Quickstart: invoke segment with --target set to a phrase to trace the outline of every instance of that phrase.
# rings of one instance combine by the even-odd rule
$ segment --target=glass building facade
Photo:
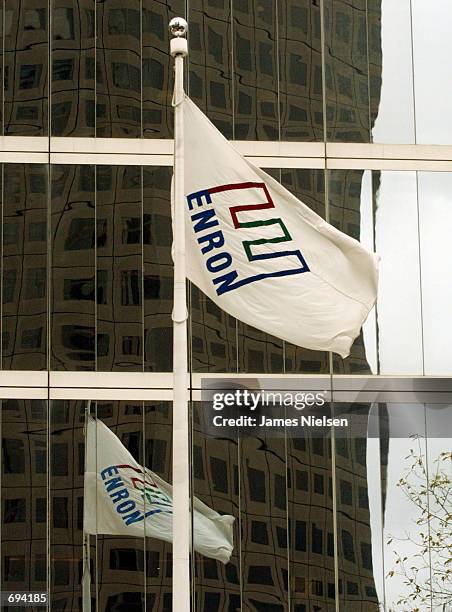
[[[87,402],[139,462],[170,483],[172,460],[172,281],[170,191],[172,171],[172,60],[169,54],[168,21],[175,16],[185,16],[189,24],[186,92],[236,147],[330,223],[381,255],[379,298],[348,358],[295,346],[246,325],[222,311],[193,285],[188,286],[192,493],[216,511],[234,516],[234,552],[226,566],[193,552],[191,563],[193,612],[367,612],[446,611],[452,609],[452,596],[432,579],[445,560],[436,546],[427,542],[428,562],[419,573],[423,600],[407,602],[412,590],[398,570],[397,549],[415,555],[404,539],[410,523],[412,540],[418,538],[416,507],[400,495],[399,480],[406,477],[407,457],[413,452],[425,468],[419,486],[429,490],[437,459],[451,447],[449,378],[452,374],[452,299],[449,244],[452,227],[452,82],[450,70],[452,8],[446,0],[439,0],[434,8],[416,0],[1,0],[0,13],[2,87],[0,91],[0,387],[1,409],[0,590],[48,592],[48,610],[82,611],[84,424]],[[372,392],[398,378],[397,395],[361,396],[354,409],[366,419],[376,411],[380,417],[378,435],[348,439],[304,437],[214,437],[204,428],[201,381],[226,374],[264,384],[267,376],[302,382],[308,380],[343,397],[369,383]],[[99,612],[172,611],[172,545],[144,537],[91,536],[92,609]],[[417,438],[395,434],[400,413],[413,425]],[[451,545],[449,522],[441,544]],[[443,380],[440,394],[429,383]],[[435,534],[433,518],[426,525]]]

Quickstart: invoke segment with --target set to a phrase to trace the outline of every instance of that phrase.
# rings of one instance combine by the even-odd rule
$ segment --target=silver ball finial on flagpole
[[[170,42],[170,52],[173,57],[180,56],[185,57],[188,53],[188,45],[185,37],[188,29],[188,24],[186,20],[180,17],[174,17],[169,23],[169,31],[173,37]]]
[[[173,37],[185,37],[188,29],[188,24],[186,20],[180,17],[174,17],[169,23],[169,30]]]

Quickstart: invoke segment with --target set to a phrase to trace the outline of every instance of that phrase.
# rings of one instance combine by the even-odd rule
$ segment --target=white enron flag
[[[152,537],[172,543],[172,487],[148,469],[139,465],[113,432],[101,421],[89,416],[86,435],[86,466],[84,486],[84,532],[90,534],[106,534],[133,537]],[[233,549],[233,527],[234,517],[227,515],[220,515],[196,498],[193,499],[194,550],[207,557],[216,559],[226,564],[229,560]]]
[[[188,278],[222,309],[249,325],[297,345],[311,349],[330,350],[346,357],[376,299],[378,277],[377,256],[367,251],[356,241],[331,226],[272,178],[242,157],[189,98],[183,99],[184,135],[175,147],[183,146],[185,202],[186,214],[186,253]]]

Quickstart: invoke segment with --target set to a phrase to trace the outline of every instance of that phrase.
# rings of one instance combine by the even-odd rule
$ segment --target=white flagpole
[[[82,586],[82,606],[83,612],[91,612],[91,583],[90,560],[90,538],[89,534],[83,533],[83,563]]]
[[[173,37],[170,42],[170,52],[175,61],[175,80],[173,102],[175,119],[174,130],[174,167],[172,197],[173,217],[174,302],[173,313],[173,461],[173,584],[172,594],[173,609],[182,612],[190,612],[190,527],[189,444],[187,345],[187,318],[185,248],[184,168],[183,147],[183,107],[184,89],[183,82],[184,60],[188,53],[187,41],[184,37],[187,30],[187,22],[181,18],[175,18],[170,21],[169,28]]]
[[[91,612],[91,579],[90,556],[90,535],[83,530],[83,555],[82,588],[82,608],[83,612]],[[90,414],[91,404],[91,400],[88,400],[85,412],[84,437],[85,443],[85,464],[84,468],[86,472],[87,454],[87,435],[88,417]]]

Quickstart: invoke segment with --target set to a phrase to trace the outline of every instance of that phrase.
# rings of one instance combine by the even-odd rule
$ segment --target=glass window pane
[[[239,137],[240,128],[234,125],[233,75],[231,48],[231,3],[222,1],[208,2],[207,6],[200,0],[189,3],[188,21],[190,25],[190,45],[188,87],[187,91],[192,99],[227,138]]]
[[[51,124],[53,136],[95,136],[95,65],[94,30],[95,0],[53,0],[52,7],[52,112]]]
[[[51,370],[94,370],[96,365],[95,319],[96,297],[95,266],[95,170],[93,166],[76,166],[52,165],[52,300],[51,327],[52,331],[51,350]]]
[[[252,2],[246,8],[240,0],[231,3],[233,31],[234,58],[234,138],[242,140],[279,140],[279,135],[278,52],[277,40],[278,34],[278,25],[276,11],[276,3],[266,0],[256,3]]]
[[[289,498],[290,549],[291,599],[295,609],[304,609],[317,608],[328,611],[334,603],[334,551],[333,504],[331,486],[332,481],[330,439],[315,438],[306,430],[295,434],[289,433],[288,446],[288,474],[293,475],[288,492]]]
[[[50,532],[51,556],[51,601],[54,608],[79,609],[81,602],[83,517],[84,509],[83,486],[85,455],[83,431],[86,410],[102,422],[139,464],[149,468],[166,481],[170,482],[171,466],[172,415],[168,402],[110,401],[87,402],[59,400],[52,402],[50,508],[51,528]],[[158,611],[166,609],[171,592],[171,545],[155,538],[145,538],[143,522],[143,537],[132,537],[113,535],[90,536],[91,576],[91,604],[105,610],[113,609],[117,605],[126,605],[133,609],[142,609],[144,599],[159,602]],[[94,506],[89,511],[96,511]]]
[[[442,585],[448,582],[448,565],[449,565],[447,548],[450,544],[450,530],[446,527],[449,521],[450,501],[450,486],[452,466],[452,434],[450,424],[452,420],[452,406],[449,398],[443,393],[441,398],[436,393],[435,403],[425,403],[426,441],[426,457],[425,466],[428,476],[427,496],[418,486],[416,492],[420,494],[422,508],[430,511],[430,520],[428,526],[427,537],[432,537],[427,553],[422,556],[421,563],[430,565],[433,585],[432,594],[433,607],[441,608],[450,598],[450,593],[441,586],[437,589],[436,585]],[[428,578],[425,583],[421,585],[423,595],[429,597]],[[418,542],[425,543],[425,535],[418,537]]]
[[[195,286],[191,284],[190,288],[191,312],[192,321],[191,328],[191,349],[192,369],[196,372],[224,372],[237,371],[237,320],[223,311]]]
[[[49,543],[50,557],[50,599],[52,607],[65,609],[77,608],[82,595],[81,582],[83,563],[82,543],[83,539],[83,495],[84,473],[84,426],[86,401],[55,400],[50,403],[50,488],[49,492],[50,506],[48,510],[50,525],[50,539]],[[92,565],[93,575],[96,571]]]
[[[144,407],[144,465],[155,473],[166,482],[171,483],[172,479],[172,405],[168,402],[145,402]],[[155,602],[154,609],[163,612],[172,593],[172,545],[156,538],[145,538],[146,579],[146,602]]]
[[[452,340],[450,330],[450,315],[452,304],[452,291],[448,281],[449,271],[449,258],[445,255],[448,251],[449,237],[452,230],[451,194],[452,182],[452,174],[440,172],[418,172],[420,246],[422,281],[422,315],[424,366],[426,375],[442,375],[449,376],[452,369]]]
[[[172,361],[172,322],[171,318],[173,291],[173,264],[171,256],[172,232],[170,209],[171,168],[143,166],[143,217],[142,221],[144,266],[143,290],[144,306],[144,355],[146,371],[171,371],[173,366]],[[136,226],[132,239],[136,240],[138,235]]]
[[[362,435],[366,431],[356,434],[340,431],[335,439],[335,455],[336,467],[335,474],[337,513],[337,525],[339,580],[339,598],[343,609],[351,611],[363,601],[367,610],[379,611],[377,587],[381,585],[381,573],[378,566],[374,575],[373,559],[381,549],[381,542],[378,538],[378,524],[375,516],[370,514],[370,509],[368,504],[370,481],[370,471],[367,463],[368,447],[370,440]],[[349,408],[352,412],[352,419],[362,418],[366,422],[372,404],[362,402]],[[335,409],[339,415],[342,410],[347,410],[346,406],[335,402]],[[370,492],[375,495],[374,488]],[[375,512],[375,505],[371,508]]]
[[[240,559],[240,544],[239,505],[240,499],[239,488],[238,455],[239,449],[236,437],[216,439],[206,433],[203,414],[204,405],[200,403],[193,403],[193,462],[192,466],[193,494],[210,507],[221,514],[233,515],[236,519],[233,526],[234,547],[230,562],[226,565],[195,552],[195,570],[194,587],[197,600],[211,605],[215,602],[213,609],[220,609],[231,601],[240,608],[240,585],[242,581]]]
[[[96,2],[96,135],[100,137],[141,137],[142,131],[141,110],[141,21],[139,0],[118,0],[113,3]]]
[[[143,342],[144,336],[143,319],[143,229],[141,225],[143,217],[142,170],[137,166],[96,166],[96,273],[97,295],[96,325],[97,341],[97,371],[143,371]]]
[[[414,79],[416,114],[416,142],[422,144],[452,144],[452,121],[450,117],[450,110],[452,103],[452,80],[443,76],[448,73],[449,60],[452,50],[452,43],[448,26],[452,18],[452,4],[446,0],[440,0],[436,2],[434,11],[429,10],[429,6],[420,0],[412,0],[413,57],[414,61]],[[435,112],[432,112],[432,100],[435,100]]]
[[[288,551],[287,482],[287,463],[284,439],[270,439],[265,436],[263,439],[251,437],[242,438],[240,444],[239,462],[240,478],[240,507],[242,531],[241,564],[243,599],[243,607],[262,607],[279,605],[282,611],[288,604]],[[253,521],[265,522],[268,532],[268,542],[252,541]]]
[[[373,76],[374,80],[380,78],[381,62],[381,49],[377,43],[376,48],[368,46],[368,3],[364,0],[355,0],[351,3],[344,0],[325,0],[324,5],[325,39],[325,65],[327,124],[327,140],[331,142],[370,142],[371,118],[375,117],[379,102],[380,92],[378,88],[374,89],[370,99],[369,90],[369,65],[374,65]],[[373,20],[378,19],[378,14],[373,14]]]
[[[238,352],[239,372],[262,373],[278,373],[282,372],[284,367],[283,348],[284,342],[280,339],[270,335],[243,323],[238,320]]]
[[[377,66],[370,60],[370,87],[372,103],[372,111],[377,113],[372,129],[372,141],[380,143],[414,144],[415,138],[413,82],[411,16],[411,0],[383,0],[377,3],[368,3],[369,13],[369,43],[372,60],[379,56],[381,45],[382,63]],[[378,93],[381,88],[381,100],[378,106]]]
[[[387,491],[384,509],[383,551],[384,555],[386,606],[391,607],[398,605],[416,605],[411,598],[413,590],[404,574],[410,566],[417,565],[417,556],[420,547],[415,543],[423,529],[416,521],[420,518],[419,508],[413,497],[428,484],[425,471],[426,465],[425,408],[422,404],[407,403],[403,404],[388,404],[389,428],[391,436],[387,461],[387,468],[382,474],[383,486]],[[424,567],[417,578],[424,586],[428,577],[428,569]],[[424,592],[425,599],[418,602],[430,607],[430,589]],[[400,567],[398,559],[407,556],[410,560],[408,565]],[[402,434],[398,433],[402,422],[404,426]],[[407,424],[413,424],[413,429],[407,431]],[[417,434],[411,438],[406,435]],[[406,487],[413,486],[411,491]]]
[[[18,165],[14,164],[3,164],[3,224],[5,228],[3,252],[2,345],[2,368],[6,370],[40,370],[47,369],[47,204],[48,196],[48,166],[39,164]]]
[[[381,374],[401,374],[414,375],[423,373],[421,306],[419,256],[419,248],[416,177],[415,172],[400,172],[385,171],[374,174],[374,184],[379,187],[376,191],[375,236],[376,250],[380,257],[380,275],[377,307],[378,321],[378,343],[380,370]]]
[[[169,38],[168,23],[173,16],[185,16],[185,3],[181,0],[158,2],[151,0],[141,0],[142,11],[141,15],[142,23],[142,122],[143,138],[164,138],[171,137],[173,132],[173,116],[171,104],[172,90],[172,59],[169,54]],[[190,23],[190,54],[193,46],[192,40],[195,30],[194,24]]]
[[[46,511],[47,455],[47,400],[2,399],[1,404],[1,514],[0,518],[2,578],[1,583],[1,591],[32,591],[45,592],[47,583],[47,515]],[[46,607],[37,607],[38,611]]]
[[[25,0],[19,3],[14,0],[5,0],[4,5],[4,124],[4,135],[44,136],[48,134],[48,56],[49,52],[48,39],[48,0]]]
[[[278,32],[280,69],[279,84],[281,135],[281,140],[312,141],[322,141],[324,131],[323,122],[321,34],[321,24],[320,5],[306,0],[291,0],[278,4]]]

